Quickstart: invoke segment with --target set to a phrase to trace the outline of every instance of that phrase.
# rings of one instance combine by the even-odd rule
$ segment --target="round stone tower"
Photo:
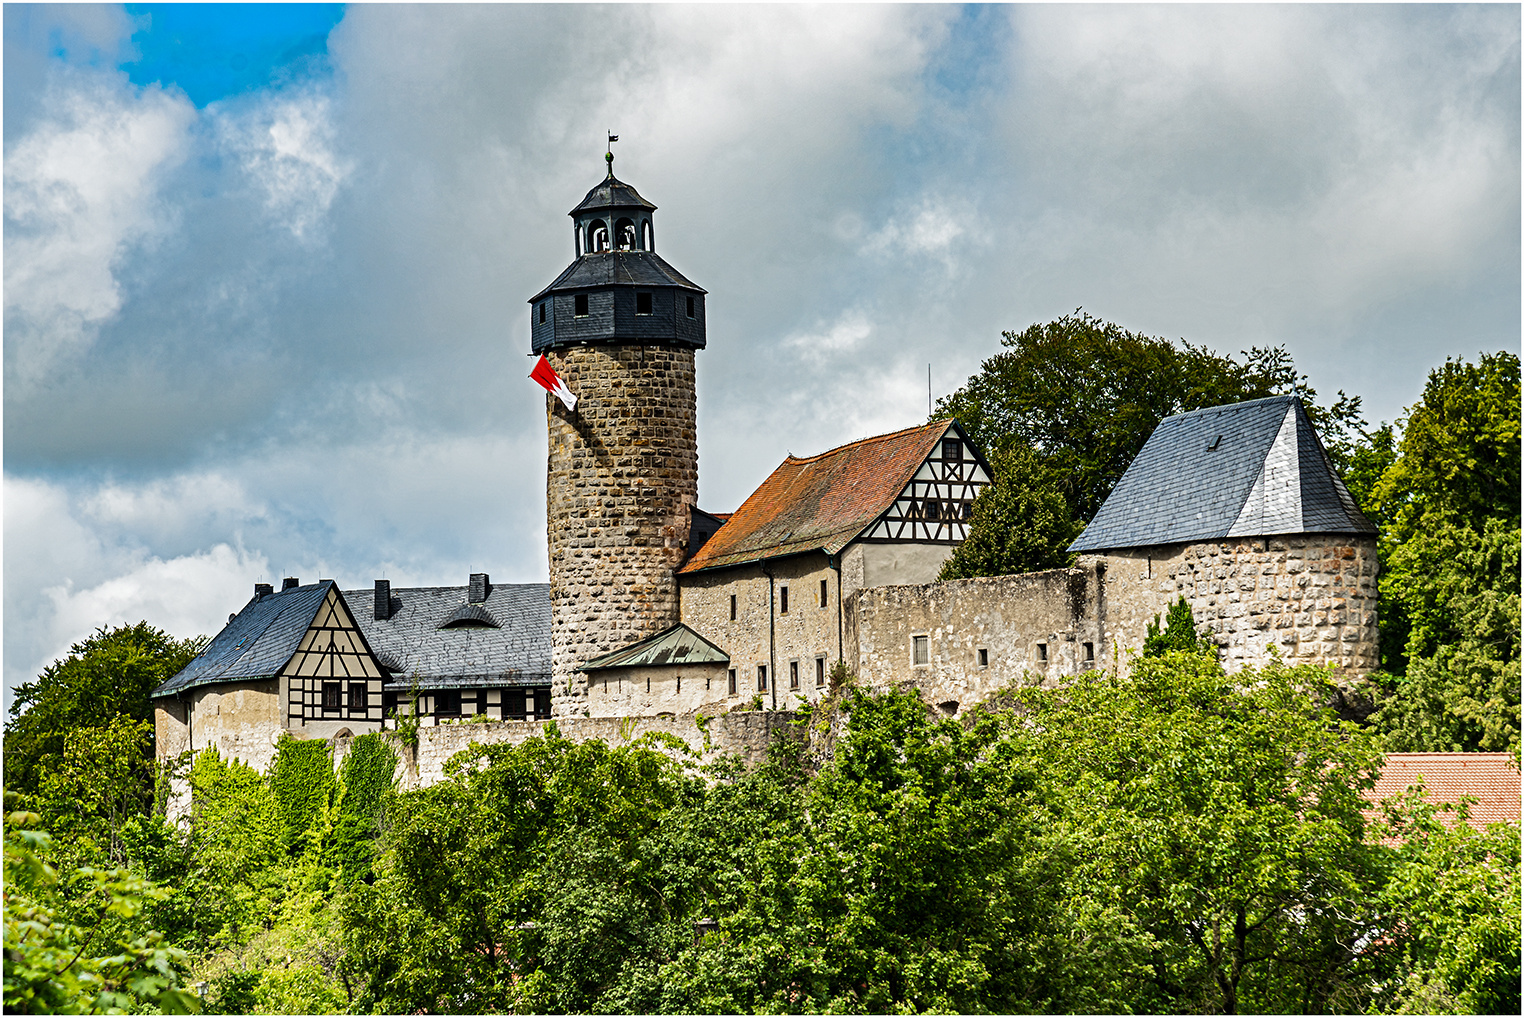
[[[585,678],[577,665],[665,629],[680,620],[675,571],[684,561],[697,489],[697,466],[694,352],[705,347],[704,291],[655,254],[652,204],[613,175],[611,155],[608,174],[570,214],[574,225],[574,262],[531,301],[532,352],[543,355],[577,398],[574,412],[548,394],[547,525],[552,623],[552,698],[554,715],[579,715],[586,696]]]

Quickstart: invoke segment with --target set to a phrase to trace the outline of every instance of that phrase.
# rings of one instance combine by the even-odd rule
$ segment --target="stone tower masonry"
[[[676,575],[686,553],[691,511],[698,495],[694,353],[705,346],[704,292],[655,253],[652,205],[613,175],[611,155],[608,174],[573,211],[575,261],[531,301],[532,350],[546,358],[578,400],[572,412],[548,394],[547,524],[552,622],[552,709],[555,716],[582,715],[587,688],[578,664],[659,632],[680,620]]]

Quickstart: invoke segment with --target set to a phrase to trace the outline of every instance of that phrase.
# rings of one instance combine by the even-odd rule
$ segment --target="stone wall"
[[[758,666],[767,666],[770,687],[763,699],[770,708],[775,699],[779,709],[789,709],[824,695],[824,687],[816,685],[817,658],[823,659],[826,674],[840,654],[838,576],[823,553],[810,553],[762,563],[681,576],[682,622],[727,652],[737,675],[737,698],[749,701],[758,691]],[[798,668],[799,687],[791,688],[791,665]],[[731,597],[736,601],[736,619],[730,619]],[[783,589],[788,589],[788,611],[783,611]],[[826,583],[825,605],[821,605],[820,584]]]
[[[846,658],[866,683],[879,688],[913,682],[929,703],[967,705],[1026,675],[1050,685],[1091,668],[1117,668],[1125,675],[1146,636],[1147,626],[1184,595],[1200,628],[1217,644],[1228,671],[1267,665],[1276,654],[1286,663],[1325,665],[1346,681],[1358,678],[1378,666],[1375,541],[1350,535],[1299,535],[1164,546],[1081,558],[1072,569],[929,584],[867,588],[846,599]],[[916,637],[926,638],[927,663],[914,662]]]
[[[547,522],[552,620],[552,697],[555,716],[579,716],[587,706],[585,676],[574,669],[583,662],[656,633],[679,620],[679,595],[674,573],[686,553],[691,508],[697,495],[697,457],[693,350],[661,347],[591,345],[547,352],[550,364],[579,398],[578,409],[569,413],[554,396],[548,396]]]
[[[736,712],[708,718],[701,728],[694,715],[629,718],[563,718],[553,721],[561,737],[577,742],[600,739],[612,746],[624,745],[648,733],[658,732],[674,736],[697,753],[697,758],[675,753],[699,763],[711,763],[723,755],[736,754],[749,763],[762,762],[773,739],[801,737],[792,723],[797,715],[787,712]],[[426,787],[443,780],[445,763],[474,742],[483,745],[518,745],[544,732],[548,722],[508,721],[466,724],[449,724],[420,730],[416,751],[402,743],[394,732],[385,736],[399,758],[399,785],[405,790]],[[334,739],[334,765],[336,770],[348,752],[354,737]]]
[[[1268,663],[1272,648],[1285,662],[1326,665],[1350,680],[1378,667],[1378,564],[1373,536],[1308,534],[1144,548],[1082,558],[1080,565],[1104,566],[1108,623],[1111,637],[1124,647],[1141,647],[1148,623],[1181,596],[1187,597],[1198,626],[1211,634],[1229,670]]]
[[[679,715],[701,713],[713,715],[738,706],[746,699],[740,692],[729,695],[726,665],[714,663],[630,668],[601,669],[593,674],[587,686],[586,706],[592,718],[642,717],[663,714]]]
[[[183,701],[166,697],[155,702],[156,756],[159,760],[172,759],[188,749],[198,753],[207,747],[215,747],[223,758],[238,758],[258,770],[264,770],[273,758],[277,741],[282,730],[278,679],[265,681],[227,683],[191,690]]]
[[[856,668],[859,679],[874,689],[913,682],[927,701],[953,711],[984,699],[1001,687],[1030,675],[1045,684],[1056,684],[1083,671],[1112,665],[1111,646],[1104,638],[1104,603],[1102,587],[1093,570],[1065,569],[1025,574],[864,589],[846,601],[848,663]],[[914,663],[916,637],[926,639],[926,664]]]

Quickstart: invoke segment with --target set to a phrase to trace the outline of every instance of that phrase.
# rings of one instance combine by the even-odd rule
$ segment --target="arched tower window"
[[[583,254],[585,249],[584,240],[584,228],[579,224],[574,228],[575,248],[575,254],[578,258]]]
[[[617,251],[632,250],[636,248],[637,238],[634,222],[627,218],[622,218],[615,223],[615,234]]]
[[[650,251],[654,251],[654,229],[649,218],[642,219],[642,250]]]
[[[588,253],[597,253],[609,251],[610,239],[607,226],[603,220],[593,220],[587,224]]]

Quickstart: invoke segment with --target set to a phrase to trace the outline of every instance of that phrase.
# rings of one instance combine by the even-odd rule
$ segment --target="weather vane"
[[[619,136],[611,132],[607,132],[608,144],[608,150],[606,153],[606,158],[609,174],[612,178],[612,166],[614,158],[612,152],[612,144],[619,140]]]

